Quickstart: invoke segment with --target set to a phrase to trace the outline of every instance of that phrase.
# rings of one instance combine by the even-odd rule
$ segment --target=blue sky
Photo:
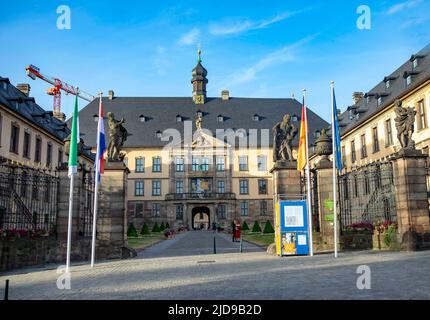
[[[375,1],[233,1],[55,1],[26,0],[2,2],[2,18],[0,22],[0,40],[2,44],[0,64],[0,76],[8,77],[13,84],[29,82],[37,102],[46,109],[52,109],[52,97],[45,94],[47,84],[39,80],[33,81],[25,75],[25,66],[30,63],[39,67],[43,73],[57,77],[90,93],[112,89],[120,96],[191,96],[191,69],[195,66],[197,45],[201,43],[203,64],[208,70],[208,96],[219,96],[222,89],[229,89],[233,97],[290,97],[293,93],[300,100],[302,88],[307,88],[309,107],[326,119],[330,120],[330,79],[335,81],[338,106],[344,109],[350,104],[352,91],[368,91],[386,75],[394,70],[414,53],[430,43],[430,1],[421,0]],[[71,30],[57,30],[57,7],[62,4],[68,5],[71,10]],[[371,30],[357,29],[357,7],[364,4],[371,8]],[[63,112],[70,116],[73,103],[73,97],[63,95]],[[81,108],[87,103],[80,101]]]

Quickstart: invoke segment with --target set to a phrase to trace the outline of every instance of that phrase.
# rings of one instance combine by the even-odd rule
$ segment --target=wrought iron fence
[[[57,205],[59,179],[56,171],[48,173],[47,171],[3,163],[0,166],[0,228],[5,229],[40,229],[48,231],[55,231],[57,214],[58,210]]]
[[[79,211],[78,232],[80,236],[86,237],[91,236],[92,232],[93,213],[94,193],[94,181],[93,176],[91,171],[85,171],[83,178],[81,182],[82,201],[80,205]]]
[[[377,162],[361,167],[358,169],[339,176],[338,181],[338,187],[340,211],[340,222],[341,230],[345,231],[349,225],[356,223],[365,222],[374,224],[377,222],[387,220],[396,221],[396,211],[395,196],[393,178],[393,170],[391,162]]]
[[[320,230],[319,219],[319,215],[318,192],[318,188],[317,175],[315,170],[310,170],[310,191],[311,197],[310,197],[312,213],[312,226],[314,231],[319,232]],[[301,174],[300,184],[301,186],[301,192],[302,194],[307,196],[307,187],[306,174]]]

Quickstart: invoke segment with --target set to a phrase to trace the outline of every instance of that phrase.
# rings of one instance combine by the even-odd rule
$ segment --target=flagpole
[[[100,154],[100,127],[97,131],[97,141],[95,171],[95,177],[94,198],[93,219],[92,238],[91,261],[91,268],[93,268],[95,260],[96,238],[97,216],[98,204],[98,200],[99,178]],[[100,97],[99,106],[99,113],[98,111],[99,118],[98,123],[98,127],[101,125],[100,117],[102,116],[101,114],[102,94],[103,93],[99,92],[99,99]]]
[[[336,180],[336,160],[337,152],[335,138],[335,131],[334,112],[337,112],[337,110],[334,110],[334,81],[331,81],[331,89],[332,111],[332,135],[333,157],[333,201],[334,223],[334,257],[337,258],[338,256],[338,244],[337,223],[337,203]]]
[[[69,209],[68,222],[67,239],[67,243],[66,264],[66,273],[68,273],[69,272],[70,264],[71,241],[72,222],[73,206],[73,199],[74,179],[74,175],[73,173],[70,177],[70,182],[69,203]]]
[[[306,153],[306,164],[307,186],[307,201],[308,213],[307,211],[308,216],[309,234],[309,240],[310,256],[313,256],[313,226],[312,219],[311,200],[310,185],[311,187],[310,180],[310,167],[309,163],[308,140],[308,125],[307,121],[306,100],[306,89],[303,89],[303,104],[305,120],[305,131],[306,143],[305,147]]]

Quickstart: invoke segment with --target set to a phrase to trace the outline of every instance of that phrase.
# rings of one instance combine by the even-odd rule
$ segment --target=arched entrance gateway
[[[207,230],[210,228],[210,211],[208,207],[204,206],[200,206],[192,209],[192,221],[191,225],[194,230],[200,230],[198,229]]]

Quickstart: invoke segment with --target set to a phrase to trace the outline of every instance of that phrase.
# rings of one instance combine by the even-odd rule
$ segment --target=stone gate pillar
[[[427,156],[419,150],[402,149],[395,154],[392,160],[393,164],[393,174],[396,202],[396,208],[398,228],[402,249],[411,250],[417,249],[419,245],[418,241],[418,237],[430,232],[429,209],[426,178],[427,178],[426,163]]]
[[[332,162],[328,158],[324,158],[317,163],[315,168],[316,170],[316,188],[312,189],[313,197],[316,197],[318,206],[318,220],[320,228],[319,234],[314,237],[314,245],[322,250],[332,250],[334,247],[334,220],[333,185],[333,173]],[[340,213],[338,209],[338,228],[337,232],[338,236],[338,245],[340,242],[340,225],[339,221]],[[339,244],[338,248],[342,247]]]
[[[270,172],[273,176],[274,186],[274,194],[277,195],[290,195],[290,196],[302,194],[301,188],[301,184],[300,171],[297,170],[297,161],[289,161],[277,160]]]
[[[122,161],[105,161],[104,173],[101,177],[99,196],[99,202],[97,224],[97,234],[98,246],[108,248],[111,250],[115,248],[121,249],[127,245],[127,238],[126,234],[127,230],[126,195],[127,177],[129,170]]]
[[[68,166],[62,166],[59,170],[59,182],[58,205],[57,228],[57,234],[58,240],[62,240],[67,241],[68,220],[69,212],[70,181],[68,174]],[[76,240],[78,237],[78,223],[80,206],[82,201],[81,196],[82,192],[83,170],[81,166],[78,166],[78,171],[74,178],[73,204],[72,221],[72,240]]]

